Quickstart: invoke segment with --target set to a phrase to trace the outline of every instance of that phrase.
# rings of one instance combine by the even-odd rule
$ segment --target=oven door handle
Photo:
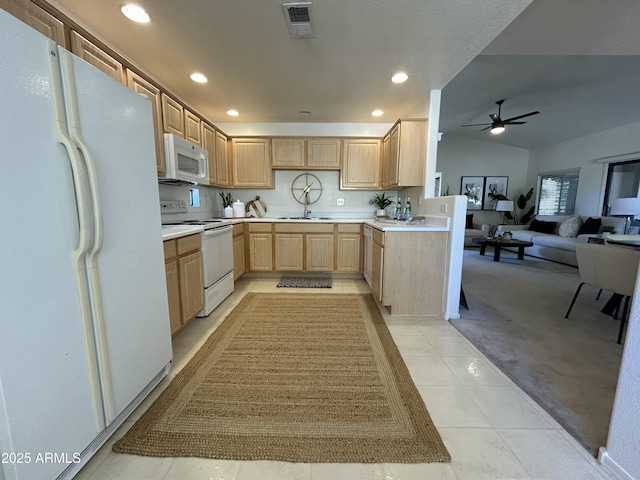
[[[204,232],[204,236],[207,237],[218,236],[229,232],[233,229],[232,228],[229,224],[228,226],[224,226],[206,230]]]

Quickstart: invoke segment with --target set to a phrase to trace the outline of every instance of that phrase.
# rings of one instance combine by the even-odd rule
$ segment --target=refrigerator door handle
[[[85,264],[86,256],[92,245],[92,233],[91,193],[88,187],[87,175],[83,166],[84,162],[80,155],[76,146],[70,137],[67,129],[66,112],[58,53],[53,42],[47,42],[47,54],[49,59],[52,102],[54,109],[54,123],[56,127],[57,141],[63,145],[70,163],[75,191],[79,230],[78,245],[72,253],[84,332],[87,357],[90,369],[91,387],[93,393],[96,424],[97,431],[102,431],[106,427],[95,343],[95,334],[91,318],[91,302],[88,288],[88,280]]]
[[[97,257],[102,248],[104,234],[103,229],[103,214],[99,188],[98,173],[95,159],[83,139],[77,98],[78,100],[73,64],[73,55],[69,52],[58,46],[59,57],[64,91],[68,125],[71,138],[83,158],[87,173],[93,217],[93,242],[85,260],[88,278],[89,294],[91,302],[95,345],[97,350],[98,368],[105,419],[107,425],[111,423],[117,415],[113,393],[113,382],[110,367],[109,352],[104,315],[103,304]]]
[[[69,52],[58,46],[59,59],[63,83],[67,121],[69,133],[83,160],[87,173],[92,213],[93,243],[87,254],[85,261],[88,278],[89,294],[91,302],[95,346],[97,351],[98,369],[105,420],[107,425],[111,423],[116,416],[115,400],[113,396],[113,383],[110,368],[109,351],[107,343],[107,338],[97,258],[103,243],[103,223],[102,206],[99,191],[98,173],[95,159],[83,139],[77,98],[78,100],[73,64],[73,55]]]

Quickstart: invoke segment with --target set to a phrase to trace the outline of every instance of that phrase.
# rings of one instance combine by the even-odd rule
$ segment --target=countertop
[[[416,224],[410,225],[405,221],[397,221],[389,219],[382,220],[367,218],[313,218],[309,219],[291,218],[265,217],[258,218],[252,217],[223,219],[218,225],[222,226],[248,222],[253,223],[326,223],[334,224],[337,223],[362,223],[383,231],[412,231],[416,232],[433,231],[449,231],[449,217],[427,216],[425,224]],[[179,237],[199,233],[203,231],[203,226],[194,226],[172,225],[162,227],[162,236],[163,240],[168,240]]]
[[[200,233],[204,231],[203,227],[198,225],[191,225],[187,226],[179,225],[172,225],[168,226],[162,226],[162,240],[164,241],[173,239],[194,234]]]

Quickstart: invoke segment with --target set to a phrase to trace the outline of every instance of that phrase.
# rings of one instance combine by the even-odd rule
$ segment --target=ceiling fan
[[[541,113],[539,111],[535,111],[503,120],[501,117],[501,107],[504,101],[504,99],[495,102],[498,106],[498,113],[489,115],[493,123],[472,124],[462,125],[462,127],[482,126],[489,125],[485,128],[481,129],[481,131],[491,129],[491,134],[497,134],[502,133],[505,129],[505,125],[521,125],[527,123],[522,121],[514,121]]]

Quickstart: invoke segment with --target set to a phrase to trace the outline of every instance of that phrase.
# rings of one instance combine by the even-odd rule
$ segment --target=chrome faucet
[[[309,194],[310,186],[306,186],[304,191],[305,193],[304,213],[303,214],[304,218],[309,218],[311,213],[311,210],[309,210]]]

